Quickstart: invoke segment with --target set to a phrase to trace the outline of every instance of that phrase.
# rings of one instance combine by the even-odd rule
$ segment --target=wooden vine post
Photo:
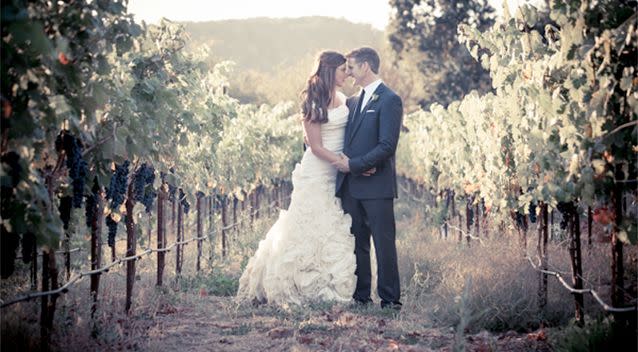
[[[199,272],[201,268],[202,243],[203,229],[203,215],[202,208],[204,200],[204,194],[200,192],[197,193],[196,214],[196,219],[197,237],[199,238],[197,242],[197,253],[196,270]]]
[[[232,211],[233,219],[233,224],[235,224],[235,226],[233,228],[233,233],[235,233],[235,237],[239,230],[238,225],[237,227],[238,218],[237,211],[238,207],[238,203],[239,201],[236,195],[233,195],[232,199],[233,207]]]
[[[227,227],[228,223],[227,216],[227,203],[228,203],[226,194],[224,195],[221,200],[222,230],[222,257],[226,258],[227,252]]]
[[[156,286],[163,286],[163,275],[165,264],[165,251],[160,251],[166,247],[166,242],[165,223],[164,204],[167,195],[166,190],[166,185],[164,182],[161,186],[158,192],[157,209],[157,247],[159,251],[157,253],[157,279]]]
[[[620,307],[624,306],[624,274],[623,243],[618,236],[618,232],[623,219],[622,204],[622,185],[619,181],[624,180],[624,173],[622,170],[622,165],[618,164],[615,167],[615,178],[616,182],[612,191],[612,199],[615,218],[612,229],[611,243],[612,257],[611,269],[612,273],[611,294],[612,305],[615,307]],[[626,318],[620,313],[615,316],[619,326],[624,327]]]
[[[480,217],[479,206],[479,202],[476,202],[475,207],[475,212],[474,217],[476,236],[479,237],[480,237]]]
[[[458,239],[459,243],[461,243],[463,239],[463,222],[462,209],[461,211],[462,204],[459,204],[459,209],[457,213],[458,217],[458,230],[459,234],[458,235]]]
[[[37,280],[38,266],[38,264],[37,241],[34,239],[30,242],[32,242],[31,254],[32,260],[32,264],[30,268],[31,276],[31,290],[36,290],[38,284]]]
[[[591,238],[592,227],[593,219],[592,215],[591,206],[588,206],[587,209],[587,245],[589,250],[591,250],[592,245]]]
[[[570,245],[569,249],[572,269],[572,281],[574,289],[583,289],[582,268],[581,242],[580,237],[581,233],[580,228],[580,219],[577,205],[570,201],[567,212],[570,240]],[[577,324],[581,326],[584,325],[584,315],[583,311],[584,307],[584,298],[582,293],[574,293],[575,307],[575,317]]]
[[[48,325],[48,316],[49,308],[48,310],[49,296],[41,296],[40,329],[40,341],[41,339],[42,350],[47,350],[49,345],[50,337],[50,328]],[[45,249],[42,256],[41,292],[49,291],[50,288],[49,283],[49,273],[48,269],[49,259],[49,252]]]
[[[215,227],[214,218],[214,214],[215,206],[214,208],[215,200],[215,195],[211,194],[209,197],[209,223],[208,232],[209,240],[211,244],[209,254],[209,267],[212,263],[214,258],[215,242],[216,236],[214,231]]]
[[[103,195],[96,179],[94,183],[92,195],[95,203],[95,213],[90,224],[91,236],[91,270],[97,270],[101,265],[101,254],[102,250],[101,231],[101,225],[103,222]],[[90,277],[90,293],[92,298],[91,313],[91,319],[94,319],[97,308],[99,285],[101,275],[97,274]]]
[[[471,216],[472,209],[471,208],[471,199],[468,197],[466,201],[466,226],[467,234],[466,239],[468,246],[472,243],[470,243],[471,239],[470,236],[471,232],[471,228],[473,216]]]
[[[548,240],[548,216],[547,205],[542,201],[539,205],[540,207],[540,211],[538,231],[538,241],[537,250],[541,262],[540,265],[542,270],[548,270],[548,254],[547,250]],[[539,311],[543,314],[547,305],[548,295],[548,278],[547,274],[543,272],[539,272],[539,288],[538,293]]]
[[[177,223],[176,242],[179,243],[176,246],[176,273],[178,277],[181,275],[182,265],[181,266],[182,260],[182,244],[179,244],[182,240],[183,235],[182,231],[183,213],[183,208],[182,203],[180,198],[177,203]]]
[[[137,242],[134,219],[134,211],[133,211],[135,203],[134,196],[134,182],[129,182],[129,183],[125,205],[126,211],[126,215],[125,220],[127,236],[127,242],[126,255],[127,257],[135,255]],[[135,280],[135,273],[136,269],[135,264],[135,260],[130,260],[126,262],[127,269],[126,288],[126,296],[125,311],[127,314],[130,310],[132,299],[133,288]]]

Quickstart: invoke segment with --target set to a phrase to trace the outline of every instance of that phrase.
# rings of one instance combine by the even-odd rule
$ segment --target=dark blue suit
[[[338,173],[336,185],[336,195],[341,198],[344,211],[352,216],[352,226],[351,231],[355,237],[355,244],[357,285],[353,297],[361,301],[369,300],[371,291],[370,238],[371,233],[374,241],[377,258],[378,294],[384,304],[400,302],[400,287],[395,240],[395,226],[393,202],[397,195],[397,186],[395,166],[395,153],[400,132],[403,110],[401,98],[381,82],[363,109],[358,108],[360,97],[351,97],[346,102],[350,111],[345,133],[343,153],[349,157],[350,174]],[[362,176],[363,172],[376,166],[376,172],[370,176]]]

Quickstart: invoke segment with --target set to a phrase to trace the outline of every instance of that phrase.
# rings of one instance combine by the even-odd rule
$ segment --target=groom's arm
[[[379,116],[379,133],[377,145],[369,152],[361,156],[350,159],[349,164],[350,172],[355,175],[358,175],[365,171],[374,167],[394,155],[396,150],[401,126],[403,111],[401,98],[395,94],[390,97],[388,102],[382,106]]]

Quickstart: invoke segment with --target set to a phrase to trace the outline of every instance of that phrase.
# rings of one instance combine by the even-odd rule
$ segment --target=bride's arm
[[[340,159],[340,156],[333,152],[323,147],[322,143],[321,132],[321,123],[313,123],[304,119],[303,124],[304,131],[309,145],[313,154],[317,157],[323,160],[327,161],[331,163],[336,161]]]

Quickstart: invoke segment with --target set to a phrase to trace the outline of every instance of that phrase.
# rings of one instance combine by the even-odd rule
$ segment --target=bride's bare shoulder
[[[349,98],[342,92],[341,91],[337,91],[336,93],[338,98],[340,102],[339,106],[340,105],[347,104]]]

